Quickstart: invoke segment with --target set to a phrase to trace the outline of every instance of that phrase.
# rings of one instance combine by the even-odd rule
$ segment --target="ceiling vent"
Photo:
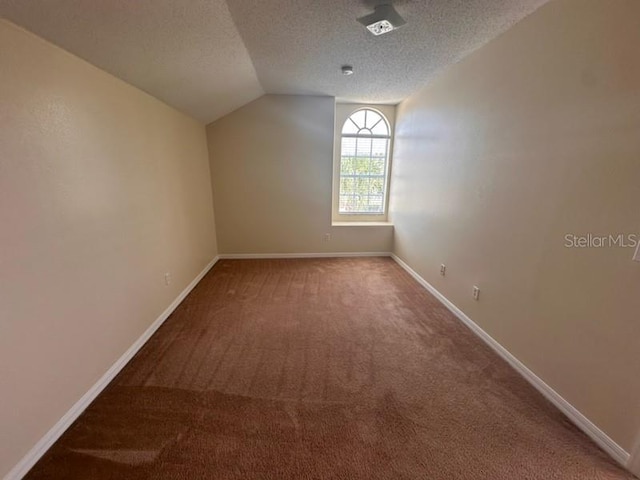
[[[406,24],[406,22],[390,4],[376,6],[373,13],[357,19],[362,24],[374,35],[377,36],[387,33],[400,27]]]
[[[353,67],[349,65],[345,65],[341,67],[342,74],[346,76],[349,76],[353,74],[354,72]]]

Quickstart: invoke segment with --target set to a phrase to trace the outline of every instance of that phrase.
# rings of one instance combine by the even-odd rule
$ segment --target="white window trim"
[[[390,176],[393,160],[393,151],[396,107],[392,105],[348,104],[337,103],[335,111],[334,140],[333,180],[332,203],[332,223],[343,225],[349,223],[386,223],[388,220],[388,211],[390,184]],[[390,133],[385,183],[384,214],[375,214],[339,213],[340,164],[341,151],[342,129],[345,122],[354,112],[365,108],[379,112],[385,117],[389,125]]]

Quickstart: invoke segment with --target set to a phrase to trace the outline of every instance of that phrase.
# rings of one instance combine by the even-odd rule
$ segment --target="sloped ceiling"
[[[424,85],[435,72],[457,61],[504,31],[548,0],[397,0],[392,4],[408,22],[401,29],[379,37],[372,36],[355,19],[373,11],[375,4],[388,2],[372,0],[71,0],[0,0],[0,15],[100,67],[207,124],[265,93],[329,95],[344,101],[396,104]],[[356,74],[346,78],[339,72],[343,64],[353,65]]]
[[[264,93],[246,48],[233,22],[225,0],[0,0],[0,15],[158,98],[170,105],[205,123],[211,122],[260,96]]]

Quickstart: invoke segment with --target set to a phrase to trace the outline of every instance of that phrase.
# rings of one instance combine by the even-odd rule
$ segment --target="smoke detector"
[[[406,24],[406,22],[390,4],[385,4],[376,6],[373,13],[357,19],[362,24],[374,35],[377,36],[387,33],[400,27]]]

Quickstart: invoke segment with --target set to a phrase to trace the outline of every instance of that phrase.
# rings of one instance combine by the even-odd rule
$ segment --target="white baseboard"
[[[242,253],[220,254],[219,259],[276,259],[299,258],[327,258],[350,257],[389,257],[393,255],[389,252],[329,252],[325,253]]]
[[[630,472],[640,478],[640,436],[636,441],[635,445],[631,453],[630,457],[628,461],[627,466]]]
[[[18,480],[22,478],[82,413],[123,368],[179,305],[219,259],[217,255],[180,294],[169,306],[109,369],[64,415],[5,476],[3,480]]]
[[[561,411],[578,427],[615,460],[623,466],[631,468],[629,463],[630,455],[620,446],[547,384],[530,370],[504,347],[494,339],[457,307],[396,255],[392,253],[391,257],[419,283],[434,296],[479,337],[529,382],[535,388]]]

